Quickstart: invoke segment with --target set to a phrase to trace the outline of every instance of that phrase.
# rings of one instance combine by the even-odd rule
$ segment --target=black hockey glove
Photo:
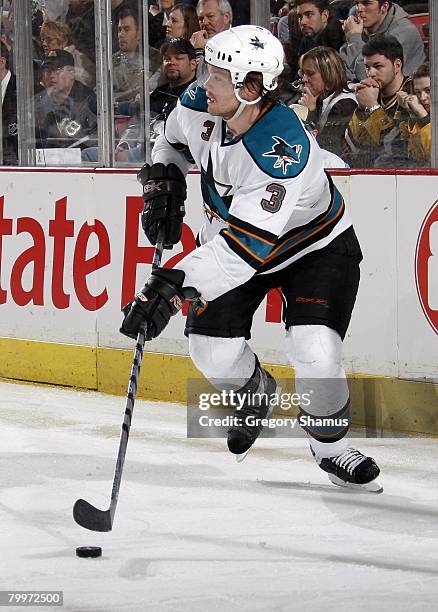
[[[133,301],[123,309],[124,317],[120,330],[124,335],[136,339],[141,323],[147,322],[146,340],[150,340],[158,336],[167,325],[171,317],[177,313],[182,307],[184,300],[193,300],[199,298],[199,293],[192,287],[182,287],[185,275],[182,270],[158,268],[154,270],[143,288],[136,296]]]
[[[151,244],[156,245],[160,225],[164,225],[164,248],[170,249],[181,240],[182,226],[185,210],[184,203],[187,193],[186,180],[180,169],[173,163],[167,164],[157,163],[152,165],[146,164],[142,167],[137,176],[138,180],[143,186],[143,193],[144,207],[141,218],[143,230]]]

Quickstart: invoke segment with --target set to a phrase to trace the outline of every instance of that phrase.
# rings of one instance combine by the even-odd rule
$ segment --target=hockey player
[[[323,168],[321,149],[291,109],[276,100],[277,77],[283,71],[283,47],[268,30],[257,26],[239,26],[213,36],[206,44],[205,58],[210,73],[206,84],[192,83],[167,119],[164,135],[155,143],[152,166],[145,165],[138,175],[144,186],[143,228],[152,245],[156,243],[159,225],[164,223],[167,248],[180,241],[186,193],[185,175],[194,160],[200,170],[206,221],[198,237],[200,246],[181,260],[174,269],[157,269],[127,308],[121,331],[134,339],[142,322],[147,322],[147,340],[158,336],[180,307],[190,286],[196,288],[206,302],[202,309],[192,305],[186,323],[190,354],[195,366],[216,386],[228,380],[240,379],[239,393],[275,394],[276,382],[262,367],[248,343],[254,313],[271,287],[281,287],[285,302],[286,352],[295,371],[298,394],[314,385],[312,408],[301,408],[302,417],[330,417],[335,426],[308,425],[307,430],[314,459],[336,484],[367,485],[371,487],[380,470],[373,459],[347,446],[349,392],[341,360],[342,340],[347,330],[358,287],[361,252],[342,198]],[[246,416],[267,417],[270,403],[244,405],[239,412],[241,423],[228,430],[228,449],[238,456],[248,451],[262,429]]]

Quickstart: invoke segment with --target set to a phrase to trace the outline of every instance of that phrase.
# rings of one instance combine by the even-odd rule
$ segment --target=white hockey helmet
[[[262,74],[264,88],[269,91],[274,90],[277,86],[277,78],[283,70],[284,52],[281,42],[269,31],[261,26],[247,25],[240,25],[217,34],[207,41],[205,49],[205,62],[214,66],[226,69],[230,72],[232,81],[236,90],[241,88],[248,73],[254,71]]]

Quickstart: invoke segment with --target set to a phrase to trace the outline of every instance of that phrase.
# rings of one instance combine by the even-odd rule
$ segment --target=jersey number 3
[[[203,125],[206,129],[204,132],[201,132],[201,138],[206,141],[209,141],[215,125],[215,123],[211,121],[205,121]]]
[[[271,213],[275,213],[279,211],[283,202],[284,198],[286,194],[286,189],[281,185],[277,183],[272,183],[267,186],[266,191],[272,194],[269,200],[264,198],[261,201],[261,205],[264,210]]]

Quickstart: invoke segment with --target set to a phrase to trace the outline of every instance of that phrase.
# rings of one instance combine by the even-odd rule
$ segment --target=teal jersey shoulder
[[[294,111],[282,103],[277,103],[257,121],[243,137],[242,141],[247,151],[261,170],[271,177],[276,178],[293,178],[298,176],[306,166],[309,158],[310,150],[310,138]]]
[[[201,87],[195,82],[190,85],[181,96],[180,99],[182,106],[196,111],[203,112],[208,112],[208,108],[207,101],[206,91]]]

